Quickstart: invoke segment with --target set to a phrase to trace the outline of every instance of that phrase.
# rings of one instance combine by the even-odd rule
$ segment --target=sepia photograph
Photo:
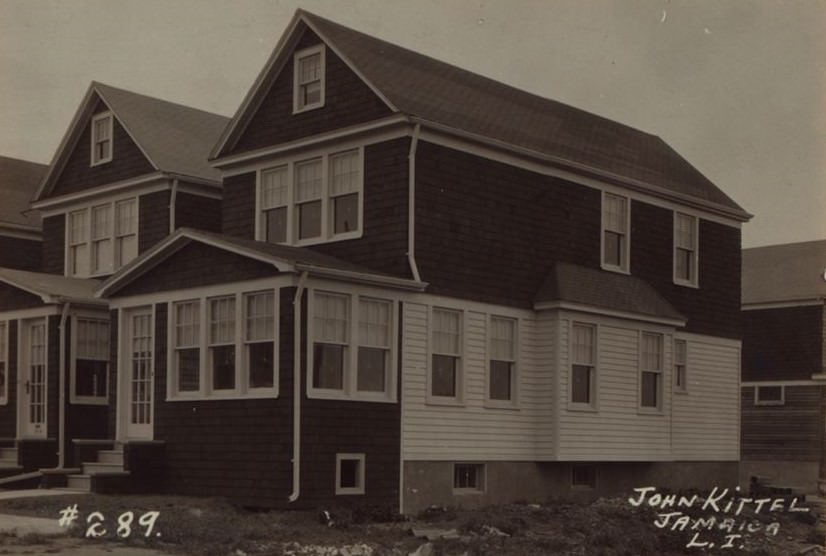
[[[826,0],[0,0],[0,554],[88,556],[676,556],[681,555],[826,556],[826,65]]]

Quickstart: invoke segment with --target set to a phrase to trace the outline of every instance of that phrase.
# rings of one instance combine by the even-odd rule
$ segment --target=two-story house
[[[658,137],[508,86],[298,10],[210,157],[222,176],[221,233],[180,229],[107,278],[95,295],[111,304],[113,355],[109,368],[111,436],[126,446],[164,446],[156,487],[174,493],[224,495],[245,505],[305,507],[321,504],[391,504],[408,513],[434,503],[469,506],[519,499],[542,499],[576,492],[605,493],[654,484],[676,488],[736,484],[738,477],[740,338],[740,227],[750,216]]]
[[[42,239],[40,217],[35,211],[31,211],[29,205],[38,185],[47,171],[47,166],[29,161],[0,156],[0,267],[30,270],[38,270],[40,266],[41,244]]]
[[[818,479],[826,479],[826,358],[826,239],[745,249],[742,256],[743,266],[742,290],[743,326],[741,453],[741,474],[743,484],[753,477],[776,486],[796,488],[807,493],[818,492]]]
[[[228,121],[223,117],[93,82],[82,100],[46,172],[29,191],[25,201],[42,216],[43,242],[26,249],[39,263],[22,269],[0,268],[0,352],[10,377],[0,404],[0,437],[5,447],[0,454],[8,476],[35,475],[38,469],[71,465],[74,440],[108,438],[110,331],[107,301],[93,296],[102,281],[180,226],[193,226],[210,230],[220,229],[220,174],[206,162],[206,156]]]

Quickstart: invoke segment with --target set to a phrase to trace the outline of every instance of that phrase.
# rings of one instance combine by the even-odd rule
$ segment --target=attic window
[[[92,118],[91,129],[91,165],[93,166],[111,161],[113,150],[113,119],[112,114],[108,112],[96,115]]]
[[[323,44],[296,52],[294,58],[294,103],[293,112],[297,113],[317,108],[324,106],[325,94],[325,50]]]

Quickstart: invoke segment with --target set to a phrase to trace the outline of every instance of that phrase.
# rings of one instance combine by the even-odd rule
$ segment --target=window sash
[[[349,296],[339,294],[316,292],[314,302],[314,337],[316,342],[345,345],[349,343],[350,300]]]
[[[107,321],[88,319],[82,319],[78,318],[76,321],[77,330],[76,335],[76,359],[83,359],[108,361],[110,356],[109,347],[109,324]]]
[[[641,367],[643,371],[658,372],[662,372],[663,368],[663,363],[662,336],[658,334],[642,333],[642,340]]]
[[[200,302],[197,300],[174,303],[174,308],[175,320],[174,324],[175,336],[175,349],[199,348],[200,343]]]
[[[321,199],[323,193],[322,158],[315,159],[299,162],[295,164],[295,195],[296,203],[300,204]]]
[[[606,193],[604,199],[605,205],[603,213],[603,226],[604,230],[611,231],[623,235],[627,232],[627,198]]]
[[[211,346],[231,344],[235,343],[235,296],[223,296],[209,299],[209,332],[208,345]]]
[[[515,350],[516,322],[514,319],[499,317],[491,317],[490,324],[491,328],[490,335],[490,359],[494,360],[511,362],[515,361]]]
[[[359,153],[358,149],[355,149],[330,155],[330,195],[333,197],[359,192],[360,188],[360,174]]]
[[[119,201],[115,203],[116,218],[115,219],[115,237],[121,237],[131,235],[136,235],[137,231],[136,207],[136,203],[135,199],[129,199],[127,200]]]
[[[695,236],[696,218],[692,216],[679,213],[677,213],[675,227],[675,246],[692,252],[696,249],[695,241]]]
[[[287,165],[276,167],[262,171],[261,176],[262,185],[261,189],[262,193],[262,209],[265,210],[289,205],[289,195],[288,170]]]
[[[433,317],[432,337],[433,353],[458,357],[460,354],[461,332],[461,314],[457,311],[442,309],[434,309],[432,313]]]

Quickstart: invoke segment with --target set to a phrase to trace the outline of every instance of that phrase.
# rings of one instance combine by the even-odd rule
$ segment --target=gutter
[[[172,234],[176,227],[175,219],[176,207],[176,199],[178,190],[179,180],[176,176],[172,181],[171,191],[170,195],[169,212],[169,233]]]
[[[414,127],[408,159],[408,247],[407,256],[413,278],[416,282],[421,282],[420,274],[415,259],[415,167],[416,155],[421,124],[417,123]]]
[[[365,284],[376,285],[414,291],[423,291],[426,287],[428,283],[386,275],[371,274],[358,271],[346,270],[319,266],[296,262],[295,267],[296,271],[307,273],[311,273],[315,276],[332,278]]]
[[[290,503],[295,502],[300,496],[300,452],[301,444],[300,440],[301,396],[301,331],[302,327],[301,312],[301,303],[308,273],[304,271],[299,278],[297,289],[293,302],[294,318],[294,351],[293,355],[294,361],[293,369],[294,373],[293,378],[294,383],[293,394],[293,455],[292,459],[293,469],[293,489],[288,499]]]

